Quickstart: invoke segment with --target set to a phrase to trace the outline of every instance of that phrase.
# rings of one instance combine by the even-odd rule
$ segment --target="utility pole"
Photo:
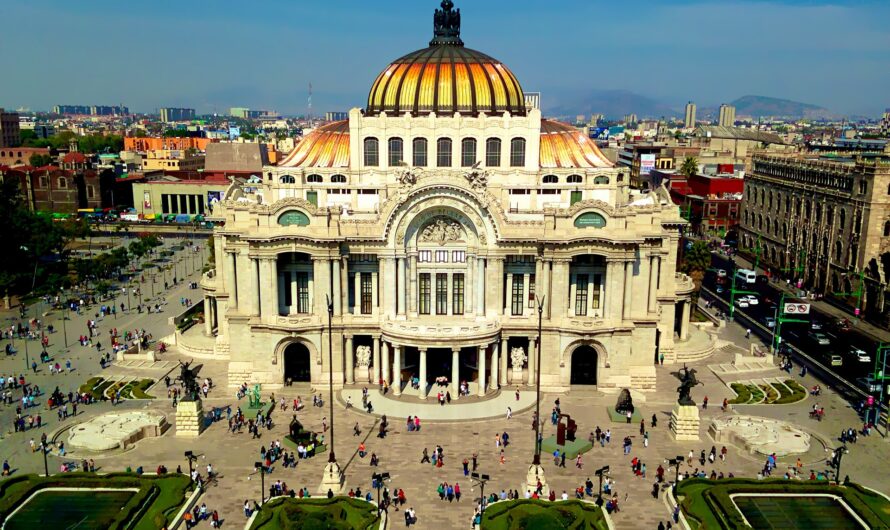
[[[730,261],[730,270],[726,272],[730,282],[730,308],[729,306],[730,321],[734,319],[735,301],[737,294],[752,295],[758,296],[758,292],[738,289],[736,285],[735,270],[736,266],[735,262],[732,258]]]
[[[783,317],[786,313],[785,302],[786,293],[782,292],[779,303],[776,307],[775,315],[774,319],[775,321],[772,344],[773,353],[777,353],[781,340],[781,327],[783,323],[809,323],[809,320],[805,320]]]
[[[864,269],[858,272],[858,280],[859,278],[857,289],[853,292],[840,292],[832,293],[836,296],[846,297],[849,296],[856,296],[857,300],[854,310],[854,315],[857,320],[859,320],[861,313],[861,304],[864,281]]]
[[[886,382],[887,377],[886,372],[887,357],[890,352],[890,344],[886,343],[879,343],[876,353],[874,372],[872,378],[873,382],[879,381],[879,393],[873,405],[875,412],[873,423],[877,432],[880,434],[879,427],[881,412],[886,392]],[[888,433],[888,427],[885,422],[885,430],[882,436],[887,437]]]

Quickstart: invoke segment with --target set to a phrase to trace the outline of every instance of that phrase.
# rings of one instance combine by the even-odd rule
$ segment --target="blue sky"
[[[373,79],[391,60],[426,45],[432,34],[432,14],[439,0],[381,0],[374,2],[349,0],[181,1],[123,2],[119,0],[3,0],[0,15],[9,23],[0,34],[3,80],[0,84],[0,107],[46,109],[55,104],[111,104],[120,102],[140,112],[163,106],[193,106],[200,112],[224,112],[231,106],[272,109],[289,114],[306,112],[308,84],[313,82],[315,114],[363,105]],[[837,112],[876,115],[890,104],[890,3],[885,0],[836,2],[794,1],[620,1],[566,0],[556,1],[454,0],[462,11],[463,37],[468,46],[498,58],[515,72],[526,91],[542,91],[545,105],[569,93],[588,90],[628,90],[680,108],[690,98],[703,107],[751,94],[786,98],[821,105]]]

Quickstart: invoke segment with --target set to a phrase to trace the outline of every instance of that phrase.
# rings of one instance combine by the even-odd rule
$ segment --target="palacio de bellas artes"
[[[211,216],[223,224],[214,234],[217,267],[201,281],[208,313],[203,333],[213,336],[213,357],[228,361],[229,386],[260,382],[265,390],[304,380],[325,388],[331,368],[335,388],[386,381],[398,397],[413,376],[430,383],[447,377],[451,396],[459,396],[458,382],[466,380],[473,394],[487,395],[507,386],[541,385],[547,391],[566,391],[574,384],[596,385],[600,390],[627,388],[645,392],[655,388],[653,360],[663,355],[667,363],[682,361],[689,334],[691,279],[676,272],[679,233],[685,222],[664,190],[644,194],[630,188],[626,169],[609,162],[591,140],[571,126],[546,119],[505,64],[464,46],[460,36],[437,32],[429,46],[390,62],[372,83],[365,108],[352,108],[347,119],[314,129],[279,165],[263,167],[263,174],[233,182]],[[332,305],[333,367],[327,365],[328,300]],[[537,341],[539,316],[543,320],[540,345]],[[693,355],[707,354],[707,347],[698,346]],[[421,385],[418,398],[426,398],[427,387]]]

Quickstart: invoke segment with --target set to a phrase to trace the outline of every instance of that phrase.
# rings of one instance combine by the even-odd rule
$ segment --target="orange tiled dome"
[[[429,47],[413,52],[394,61],[379,74],[370,91],[366,113],[373,116],[382,112],[422,114],[434,112],[443,116],[457,113],[474,115],[483,112],[494,114],[506,112],[517,115],[525,115],[526,111],[522,88],[512,72],[500,62],[485,54],[465,47],[460,37],[460,10],[452,10],[453,4],[447,0],[442,3],[443,10],[437,10],[434,19],[434,37]]]

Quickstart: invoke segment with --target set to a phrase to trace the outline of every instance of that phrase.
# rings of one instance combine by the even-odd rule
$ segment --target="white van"
[[[739,281],[750,284],[754,284],[756,281],[756,274],[753,270],[743,269],[738,269],[736,272],[734,277],[736,281]]]

